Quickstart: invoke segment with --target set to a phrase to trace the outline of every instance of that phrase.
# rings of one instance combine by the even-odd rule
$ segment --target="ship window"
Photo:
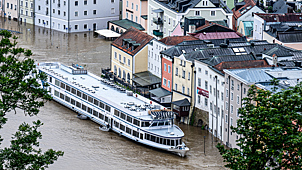
[[[104,105],[101,101],[99,104],[100,107],[104,109]]]
[[[69,91],[70,91],[70,86],[66,85],[66,90]]]
[[[143,140],[143,135],[144,134],[140,133],[140,139]]]
[[[178,140],[179,142],[178,138],[175,142],[177,143],[174,145],[178,146]]]
[[[131,129],[127,127],[126,128],[126,132],[130,134],[131,134]]]
[[[99,117],[102,121],[104,119],[104,115],[100,113],[99,112]]]
[[[150,140],[150,135],[149,134],[145,134],[145,139]]]
[[[151,126],[157,126],[157,123],[159,122],[153,122]]]
[[[139,137],[139,133],[137,131],[133,130],[132,133],[133,131],[132,135],[138,138]]]
[[[88,110],[88,113],[92,114],[92,109],[88,107],[87,112]]]
[[[150,123],[148,122],[142,122],[142,127],[149,127],[150,125]]]
[[[106,106],[105,110],[109,112],[110,112],[111,108],[110,106],[106,105]]]
[[[52,77],[49,77],[49,81],[52,82]]]
[[[159,143],[159,137],[156,137],[156,143]]]
[[[119,123],[115,121],[114,123],[115,127],[119,128],[117,127],[119,127]]]
[[[131,123],[132,123],[132,117],[128,116],[127,117],[127,121]]]
[[[163,144],[166,145],[166,139],[163,139]]]
[[[63,83],[61,83],[61,88],[65,89],[65,84]]]
[[[118,116],[119,118],[119,111],[115,110],[114,111],[114,115]]]
[[[162,140],[164,139],[160,138],[160,144],[164,144],[162,142],[164,141]]]
[[[120,129],[124,131],[125,131],[125,126],[121,124],[120,125]]]
[[[164,126],[165,122],[160,122],[159,121],[158,126]]]
[[[167,139],[167,145],[170,145],[170,139]]]
[[[176,146],[174,144],[174,140],[171,140],[171,146]]]
[[[140,126],[140,122],[136,119],[133,119],[133,124],[139,126]]]
[[[71,99],[71,104],[75,105],[75,100],[73,99]]]
[[[105,116],[105,122],[108,122],[108,118],[109,117]]]
[[[98,112],[94,110],[93,111],[93,115],[97,117],[98,117]]]
[[[82,98],[86,100],[87,100],[87,95],[83,93]]]
[[[77,91],[77,96],[81,97],[82,95],[83,94],[79,91]]]
[[[54,92],[55,96],[59,97],[59,92],[55,90]]]
[[[81,108],[81,103],[80,103],[76,101],[76,106],[80,108]]]
[[[120,117],[125,120],[126,116],[124,113],[121,113]]]
[[[99,101],[95,99],[94,100],[94,104],[98,106],[99,105]]]
[[[88,101],[92,103],[93,103],[93,98],[89,96],[88,97]]]
[[[151,141],[155,142],[155,136],[151,135]]]
[[[83,104],[82,105],[82,110],[86,111],[87,107]]]
[[[60,86],[60,82],[57,80],[55,80],[55,85]]]
[[[73,94],[76,94],[76,91],[73,87],[71,91]]]
[[[70,97],[66,96],[65,95],[65,100],[66,102],[70,102]]]

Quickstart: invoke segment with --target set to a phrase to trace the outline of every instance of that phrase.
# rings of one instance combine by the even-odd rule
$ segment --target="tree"
[[[266,91],[262,89],[257,89],[254,85],[249,89],[247,98],[244,98],[244,106],[239,111],[240,118],[237,122],[237,127],[231,127],[232,131],[243,137],[237,140],[240,149],[232,148],[227,150],[223,145],[219,144],[217,146],[225,162],[229,163],[225,166],[234,169],[245,169],[249,170],[260,169],[301,169],[302,165],[302,149],[302,131],[300,126],[302,123],[302,117],[301,113],[302,109],[302,85],[301,83],[296,86],[279,92]]]
[[[38,73],[35,69],[34,59],[29,58],[32,54],[31,50],[24,50],[26,49],[16,47],[17,43],[17,37],[12,35],[9,31],[3,30],[0,34],[2,38],[0,42],[0,123],[0,129],[7,121],[6,114],[11,113],[17,113],[16,110],[22,110],[25,115],[33,116],[38,114],[41,107],[43,107],[45,102],[51,99],[51,97],[44,88],[40,88],[39,80],[44,81],[48,78],[44,73]],[[39,146],[38,138],[39,139],[43,138],[41,134],[37,129],[43,124],[39,121],[33,122],[33,127],[26,123],[21,124],[17,132],[13,135],[10,147],[0,148],[0,169],[8,168],[11,169],[43,169],[57,160],[59,156],[63,156],[64,152],[50,149],[43,153]],[[0,135],[0,142],[3,140]],[[45,86],[49,86],[46,83]]]

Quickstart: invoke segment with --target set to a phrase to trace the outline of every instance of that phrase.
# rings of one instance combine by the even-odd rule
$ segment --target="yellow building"
[[[181,121],[185,123],[190,123],[188,122],[191,111],[192,101],[194,102],[194,96],[193,92],[194,88],[192,88],[192,84],[194,81],[194,71],[193,73],[194,66],[192,61],[186,59],[184,55],[185,54],[183,54],[178,57],[174,57],[173,74],[173,91],[172,106],[174,111],[178,113],[178,116],[182,119]]]
[[[133,27],[131,27],[118,38],[112,42],[111,47],[111,70],[116,76],[125,81],[132,84],[133,74],[143,72],[148,70],[148,48],[147,44],[153,39],[153,37]]]

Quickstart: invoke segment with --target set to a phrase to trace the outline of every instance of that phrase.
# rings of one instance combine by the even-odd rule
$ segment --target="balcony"
[[[163,37],[163,32],[162,32],[159,30],[153,30],[153,34],[158,37]]]
[[[155,17],[154,19],[153,17],[153,23],[157,24],[158,25],[162,25],[163,24],[163,20],[160,18]]]

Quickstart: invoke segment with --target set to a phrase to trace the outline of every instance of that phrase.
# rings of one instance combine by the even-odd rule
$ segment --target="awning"
[[[172,93],[162,88],[159,88],[155,89],[148,91],[153,94],[157,97],[162,97],[167,96],[172,94]]]
[[[154,75],[148,71],[144,71],[146,72],[135,73],[134,76],[134,78],[132,80],[140,86],[144,87],[147,86],[161,83],[161,79]]]
[[[115,32],[111,30],[105,29],[100,30],[94,31],[97,33],[102,36],[110,38],[115,38],[120,37],[120,34]]]
[[[165,12],[163,10],[159,8],[160,9],[156,9],[152,11],[155,13],[160,13]]]
[[[172,102],[173,105],[182,106],[190,106],[191,105],[188,99],[186,98],[184,99]]]

